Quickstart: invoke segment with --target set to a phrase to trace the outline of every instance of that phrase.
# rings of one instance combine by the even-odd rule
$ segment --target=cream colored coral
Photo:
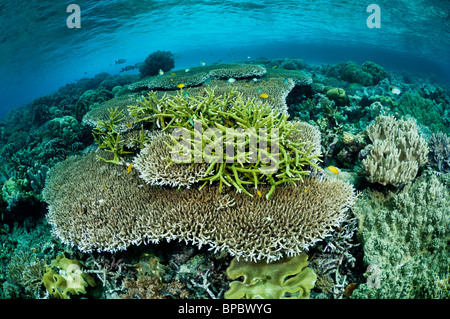
[[[194,163],[191,167],[191,164],[181,164],[173,163],[169,166],[168,160],[171,156],[169,145],[173,144],[169,133],[157,131],[151,134],[149,143],[140,152],[133,161],[133,165],[139,172],[142,179],[151,185],[178,187],[189,187],[204,177],[209,165],[208,163]]]
[[[353,186],[336,180],[321,180],[309,177],[296,187],[292,185],[277,187],[275,196],[269,201],[263,195],[270,190],[267,186],[260,186],[261,197],[253,188],[253,198],[232,189],[226,189],[220,194],[217,187],[209,186],[202,189],[178,189],[162,187],[156,188],[145,184],[134,169],[127,173],[127,167],[97,161],[94,153],[67,159],[50,170],[43,195],[49,206],[47,218],[53,228],[53,233],[65,243],[75,246],[82,251],[112,251],[125,250],[128,246],[164,240],[182,240],[198,246],[208,246],[217,251],[225,251],[239,259],[275,261],[285,256],[296,256],[330,234],[347,216],[347,210],[354,203],[355,195]]]
[[[373,123],[367,127],[367,132],[369,137],[372,142],[370,153],[367,158],[362,161],[363,167],[367,175],[367,179],[372,183],[379,183],[383,185],[391,184],[397,186],[404,184],[415,178],[418,172],[419,167],[423,165],[427,162],[428,149],[426,141],[419,135],[416,123],[411,120],[397,120],[392,116],[378,116]]]

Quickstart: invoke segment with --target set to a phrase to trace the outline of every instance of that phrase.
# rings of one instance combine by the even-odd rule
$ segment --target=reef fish
[[[133,165],[134,164],[130,163],[127,168],[127,173],[130,173]]]
[[[159,75],[163,75],[164,73],[164,72],[161,68],[159,71]]]
[[[177,88],[181,88],[180,89],[186,86],[185,85],[184,83],[181,83],[177,85]]]
[[[115,63],[118,64],[122,64],[126,62],[128,60],[124,59],[118,59],[120,60],[116,60]]]
[[[226,81],[229,83],[233,83],[237,81],[233,78],[230,78]]]
[[[392,94],[393,94],[397,95],[401,93],[401,92],[400,88],[399,88],[395,86],[391,86],[390,89]]]
[[[124,67],[126,68],[122,68],[122,70],[118,73],[134,70],[135,68],[135,66],[134,66],[129,65],[129,66]]]
[[[203,61],[201,61],[200,64],[201,66],[205,66],[207,64]]]
[[[185,71],[185,72],[189,72],[190,70],[190,68],[186,68]]]
[[[265,93],[262,93],[260,96],[260,97],[266,99],[264,98],[268,98],[269,95]]]
[[[339,173],[339,169],[336,167],[332,166],[328,166],[328,169],[336,175],[340,174]]]
[[[262,88],[258,88],[257,91],[258,94],[262,93],[263,89],[262,91]]]

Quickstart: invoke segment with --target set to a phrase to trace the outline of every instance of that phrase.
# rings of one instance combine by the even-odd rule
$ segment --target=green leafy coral
[[[70,299],[71,294],[72,295],[86,294],[86,288],[90,286],[95,286],[95,282],[94,279],[82,270],[82,264],[78,261],[69,259],[60,254],[56,259],[52,260],[51,265],[45,268],[46,272],[43,276],[44,285],[51,296],[58,299]]]
[[[272,185],[267,199],[273,194],[276,186],[288,182],[301,181],[303,176],[310,174],[308,167],[319,169],[318,164],[320,153],[320,139],[301,139],[305,125],[288,121],[289,114],[277,112],[265,103],[252,99],[244,99],[242,94],[233,89],[222,95],[215,95],[214,88],[206,90],[204,94],[191,96],[181,89],[175,97],[166,95],[159,99],[153,91],[139,101],[140,106],[129,106],[129,113],[135,118],[135,122],[143,122],[156,121],[156,125],[164,131],[173,132],[171,149],[172,153],[171,158],[167,158],[168,166],[174,163],[192,164],[205,162],[209,164],[202,180],[204,186],[211,183],[219,182],[219,191],[225,185],[236,189],[252,196],[244,186],[266,184]],[[142,158],[137,157],[137,167],[143,167]]]
[[[227,269],[227,276],[233,280],[243,276],[244,281],[234,281],[230,283],[230,289],[226,291],[224,297],[227,299],[308,299],[310,296],[310,292],[314,287],[317,277],[313,270],[307,267],[308,263],[308,257],[304,252],[297,257],[283,259],[275,262],[269,263],[262,261],[256,263],[252,262],[240,261],[234,258]]]

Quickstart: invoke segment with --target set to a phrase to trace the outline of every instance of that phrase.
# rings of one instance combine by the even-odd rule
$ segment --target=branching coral
[[[258,196],[250,197],[231,188],[219,193],[217,187],[207,186],[201,190],[193,189],[153,188],[142,183],[134,169],[128,173],[125,167],[97,161],[95,154],[88,154],[81,157],[72,157],[50,169],[43,196],[49,204],[48,221],[53,227],[53,233],[65,243],[76,246],[83,251],[113,251],[122,250],[133,244],[178,239],[201,246],[207,245],[218,251],[226,251],[232,255],[247,260],[277,260],[286,256],[296,256],[330,234],[346,217],[346,212],[353,203],[355,195],[353,187],[338,180],[320,180],[310,176],[297,186],[279,186],[270,201]],[[262,185],[259,189],[262,194],[267,194],[271,188]]]
[[[374,123],[370,124],[367,128],[368,135],[372,143],[369,156],[362,161],[363,167],[367,175],[368,180],[372,183],[379,183],[383,185],[391,184],[397,186],[404,184],[415,178],[418,172],[419,167],[427,163],[428,149],[426,141],[419,135],[416,123],[411,120],[397,120],[391,116],[378,116]]]
[[[159,100],[152,91],[139,105],[130,107],[128,112],[135,117],[136,122],[155,120],[157,125],[167,132],[173,130],[171,150],[172,156],[168,159],[168,165],[172,163],[205,163],[209,164],[202,180],[210,183],[218,182],[220,191],[224,185],[233,187],[251,196],[245,185],[252,185],[271,184],[271,189],[266,198],[270,198],[276,187],[281,184],[300,180],[310,172],[305,168],[310,167],[318,169],[317,162],[320,155],[318,146],[320,142],[312,133],[313,141],[299,138],[303,135],[301,128],[309,127],[309,132],[315,129],[308,124],[300,124],[287,121],[289,114],[274,112],[270,106],[254,100],[244,100],[242,95],[233,90],[221,96],[217,96],[213,89],[206,91],[205,95],[185,96],[182,90],[175,96],[165,96]],[[144,157],[138,157],[135,161],[143,176],[149,176]],[[316,129],[315,136],[321,136]],[[214,175],[206,177],[214,170]],[[298,139],[292,139],[293,134]]]

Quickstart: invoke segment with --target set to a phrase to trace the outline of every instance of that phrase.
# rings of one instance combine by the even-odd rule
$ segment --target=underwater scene
[[[183,306],[173,312],[209,315],[212,309],[190,306],[186,300],[269,299],[351,300],[372,299],[450,299],[450,2],[445,0],[314,1],[298,0],[234,1],[115,0],[25,1],[0,0],[0,253],[0,300],[48,299],[167,299]],[[270,312],[270,308],[234,308],[238,312]]]

